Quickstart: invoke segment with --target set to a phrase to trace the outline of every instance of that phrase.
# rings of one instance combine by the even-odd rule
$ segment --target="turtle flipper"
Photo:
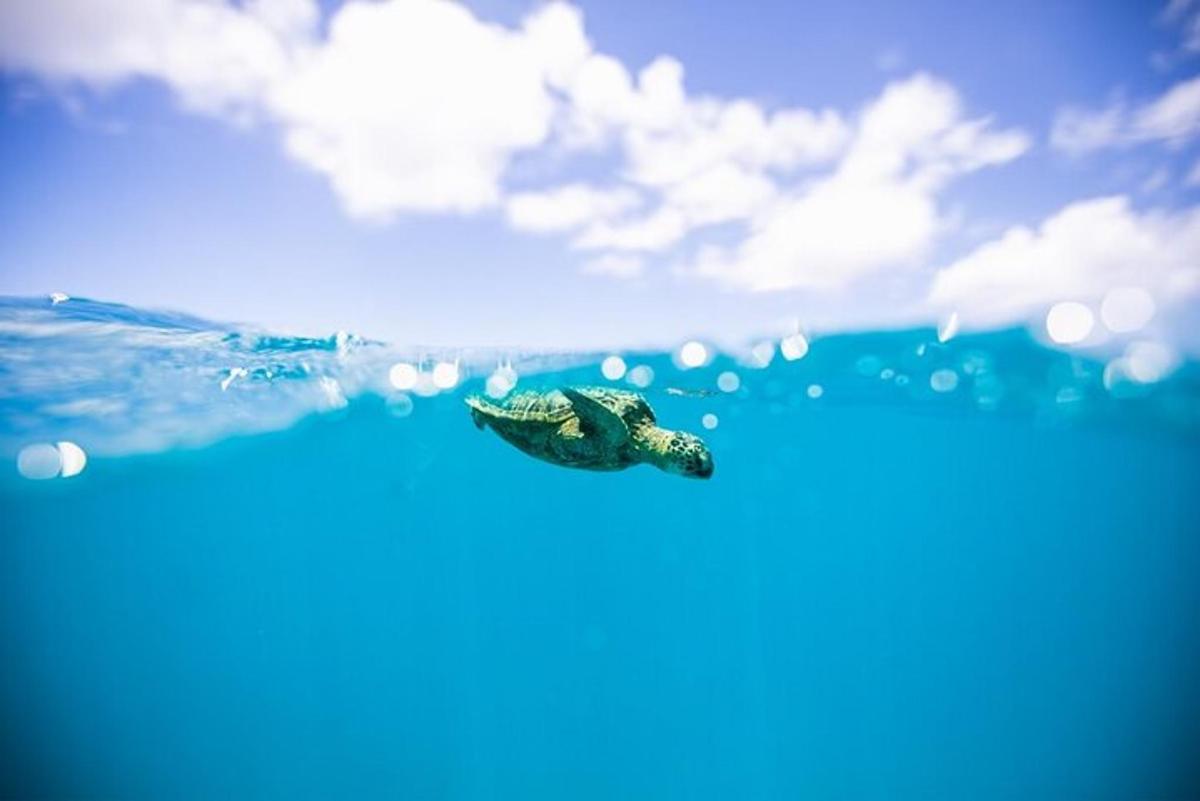
[[[482,402],[476,396],[470,396],[464,402],[470,407],[472,420],[477,429],[484,430],[486,423],[486,419]]]
[[[585,432],[599,436],[602,440],[614,447],[626,442],[629,436],[628,428],[620,416],[599,401],[576,389],[567,387],[560,390],[571,402],[572,408],[578,417]]]

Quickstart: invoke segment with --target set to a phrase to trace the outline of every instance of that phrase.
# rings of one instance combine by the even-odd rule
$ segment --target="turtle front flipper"
[[[465,404],[470,407],[472,420],[477,429],[482,430],[486,427],[486,419],[485,408],[481,400],[473,395],[465,399]]]
[[[628,427],[619,415],[603,404],[574,388],[564,388],[560,391],[571,401],[572,409],[578,417],[586,433],[596,435],[609,447],[616,448],[628,441],[629,435]]]

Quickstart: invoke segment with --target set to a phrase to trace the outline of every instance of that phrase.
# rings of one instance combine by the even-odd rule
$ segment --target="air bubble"
[[[956,389],[958,385],[959,379],[957,372],[951,369],[943,368],[933,372],[930,377],[930,385],[933,390],[940,393],[947,393]]]
[[[786,361],[793,361],[801,359],[809,352],[809,343],[802,333],[796,333],[781,340],[780,345],[780,351]]]
[[[695,368],[704,365],[708,359],[708,351],[704,344],[697,341],[688,341],[680,349],[678,353],[678,359],[681,365],[685,368]]]
[[[604,377],[611,381],[616,381],[625,376],[627,370],[625,361],[619,355],[611,355],[604,359],[601,364],[601,372]]]
[[[415,366],[406,362],[398,362],[391,367],[389,371],[389,381],[393,387],[399,390],[411,390],[417,385],[419,378],[419,372]]]
[[[638,365],[631,369],[626,376],[627,382],[633,386],[644,389],[648,387],[653,383],[654,377],[654,372],[652,368],[647,365]]]
[[[38,480],[50,479],[57,476],[62,468],[62,460],[60,452],[53,444],[39,443],[27,446],[20,451],[17,458],[17,469],[22,476],[29,479]]]
[[[1094,328],[1094,316],[1091,310],[1083,304],[1071,301],[1064,301],[1054,305],[1047,314],[1045,324],[1048,335],[1056,344],[1074,344],[1084,341]]]

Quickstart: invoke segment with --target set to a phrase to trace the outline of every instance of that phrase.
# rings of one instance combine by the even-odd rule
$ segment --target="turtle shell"
[[[486,418],[519,423],[554,425],[560,425],[574,415],[571,403],[561,392],[555,390],[548,392],[525,391],[512,394],[499,403],[495,403],[477,395],[467,398],[466,403],[474,410]]]

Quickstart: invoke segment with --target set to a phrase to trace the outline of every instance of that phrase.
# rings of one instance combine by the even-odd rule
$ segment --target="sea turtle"
[[[648,463],[668,472],[694,478],[709,478],[713,471],[713,460],[707,447],[698,436],[657,427],[653,410],[641,395],[630,391],[596,387],[565,387],[544,392],[528,391],[517,393],[498,403],[475,394],[465,399],[477,428],[491,426],[501,438],[530,455],[556,465],[600,471],[620,470],[639,463]]]

